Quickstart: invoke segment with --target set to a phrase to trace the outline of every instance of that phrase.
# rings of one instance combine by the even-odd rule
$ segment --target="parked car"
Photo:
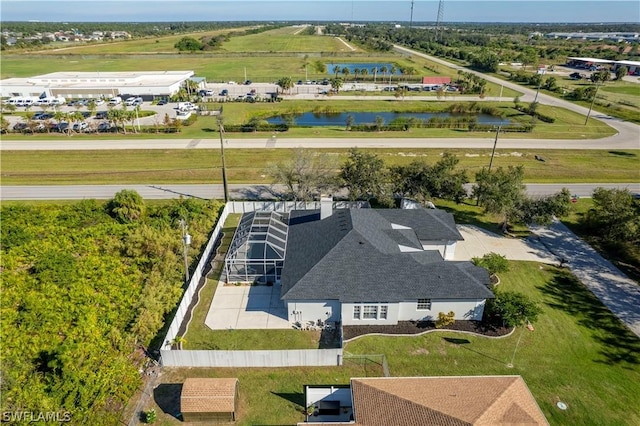
[[[106,119],[108,114],[108,112],[106,111],[100,111],[96,113],[95,119]]]
[[[24,131],[27,127],[26,123],[20,122],[18,123],[17,123],[11,128],[15,131]]]
[[[85,122],[80,122],[78,123],[74,123],[73,128],[73,130],[77,132],[81,132],[88,128],[88,124]]]
[[[251,85],[252,83],[252,81],[250,80],[246,80],[244,83],[244,85]]]
[[[53,129],[58,132],[64,132],[68,130],[69,128],[69,123],[64,121],[61,122],[55,125]]]
[[[94,103],[96,106],[100,106],[104,104],[106,102],[102,99],[96,99],[95,98]]]
[[[136,98],[134,97],[128,97],[124,102],[126,106],[133,106],[134,103]]]
[[[219,96],[228,96],[229,94],[228,90],[227,89],[223,89],[219,94]]]
[[[111,123],[104,121],[106,122],[102,122],[98,125],[97,130],[100,132],[108,132],[112,131],[112,128]]]
[[[199,96],[203,97],[208,96],[212,96],[214,95],[214,91],[212,90],[207,90],[203,89],[199,91]]]

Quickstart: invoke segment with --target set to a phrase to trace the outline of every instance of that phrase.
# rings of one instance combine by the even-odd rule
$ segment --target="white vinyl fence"
[[[162,350],[162,361],[164,366],[179,367],[281,367],[304,366],[334,366],[341,365],[342,359],[342,349],[322,349],[312,350],[260,350],[250,351],[202,350]]]
[[[274,351],[222,351],[200,350],[171,350],[172,344],[185,318],[216,241],[220,237],[223,226],[229,214],[256,211],[272,211],[287,212],[291,210],[307,210],[320,209],[320,201],[308,202],[298,202],[284,201],[280,202],[266,201],[249,201],[245,202],[231,201],[225,205],[208,243],[196,268],[191,277],[190,281],[167,332],[161,352],[162,364],[166,366],[238,367],[293,366],[340,365],[342,349]],[[368,208],[368,202],[338,202],[333,203],[334,208]]]

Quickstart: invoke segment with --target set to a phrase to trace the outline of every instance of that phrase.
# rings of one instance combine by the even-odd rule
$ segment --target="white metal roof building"
[[[194,75],[194,71],[160,71],[126,72],[58,72],[25,78],[12,78],[0,80],[0,96],[4,97],[21,96],[45,96],[52,97],[61,96],[67,98],[88,98],[111,97],[121,95],[139,96],[149,98],[156,96],[170,96],[178,92],[183,82]]]

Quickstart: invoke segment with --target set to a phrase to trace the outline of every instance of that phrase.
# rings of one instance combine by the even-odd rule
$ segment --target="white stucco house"
[[[451,214],[437,209],[333,209],[331,199],[325,199],[320,210],[293,210],[289,216],[284,264],[280,278],[282,300],[287,307],[288,318],[291,323],[313,321],[340,322],[344,325],[393,325],[401,321],[435,320],[439,312],[454,312],[456,320],[481,320],[486,300],[495,297],[489,288],[489,277],[487,271],[467,261],[453,261],[456,243],[462,239]]]

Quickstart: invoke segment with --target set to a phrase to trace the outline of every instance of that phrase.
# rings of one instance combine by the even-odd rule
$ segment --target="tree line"
[[[420,159],[405,165],[386,166],[385,161],[375,154],[353,148],[345,161],[336,171],[335,160],[326,155],[299,150],[287,161],[270,165],[268,172],[274,183],[283,185],[286,189],[282,198],[294,200],[313,200],[323,193],[346,190],[350,200],[363,200],[387,207],[393,207],[399,198],[412,198],[426,205],[435,199],[450,200],[459,203],[472,199],[488,213],[499,216],[502,230],[506,232],[511,224],[519,223],[547,225],[554,217],[568,214],[572,196],[567,189],[547,197],[529,197],[524,189],[524,166],[490,169],[484,168],[476,173],[475,182],[470,193],[466,186],[470,182],[467,170],[459,167],[459,160],[454,154],[446,153],[432,165]]]
[[[190,199],[175,200],[168,203],[148,205],[135,191],[124,190],[107,203],[86,200],[70,204],[2,205],[3,231],[1,236],[3,293],[1,303],[0,334],[2,341],[1,363],[2,381],[1,403],[4,411],[28,411],[32,412],[69,411],[76,424],[116,424],[124,406],[141,384],[140,369],[144,369],[147,354],[160,346],[161,329],[182,295],[184,280],[181,232],[178,221],[185,218],[192,236],[189,264],[194,261],[207,239],[221,208],[221,203]]]

